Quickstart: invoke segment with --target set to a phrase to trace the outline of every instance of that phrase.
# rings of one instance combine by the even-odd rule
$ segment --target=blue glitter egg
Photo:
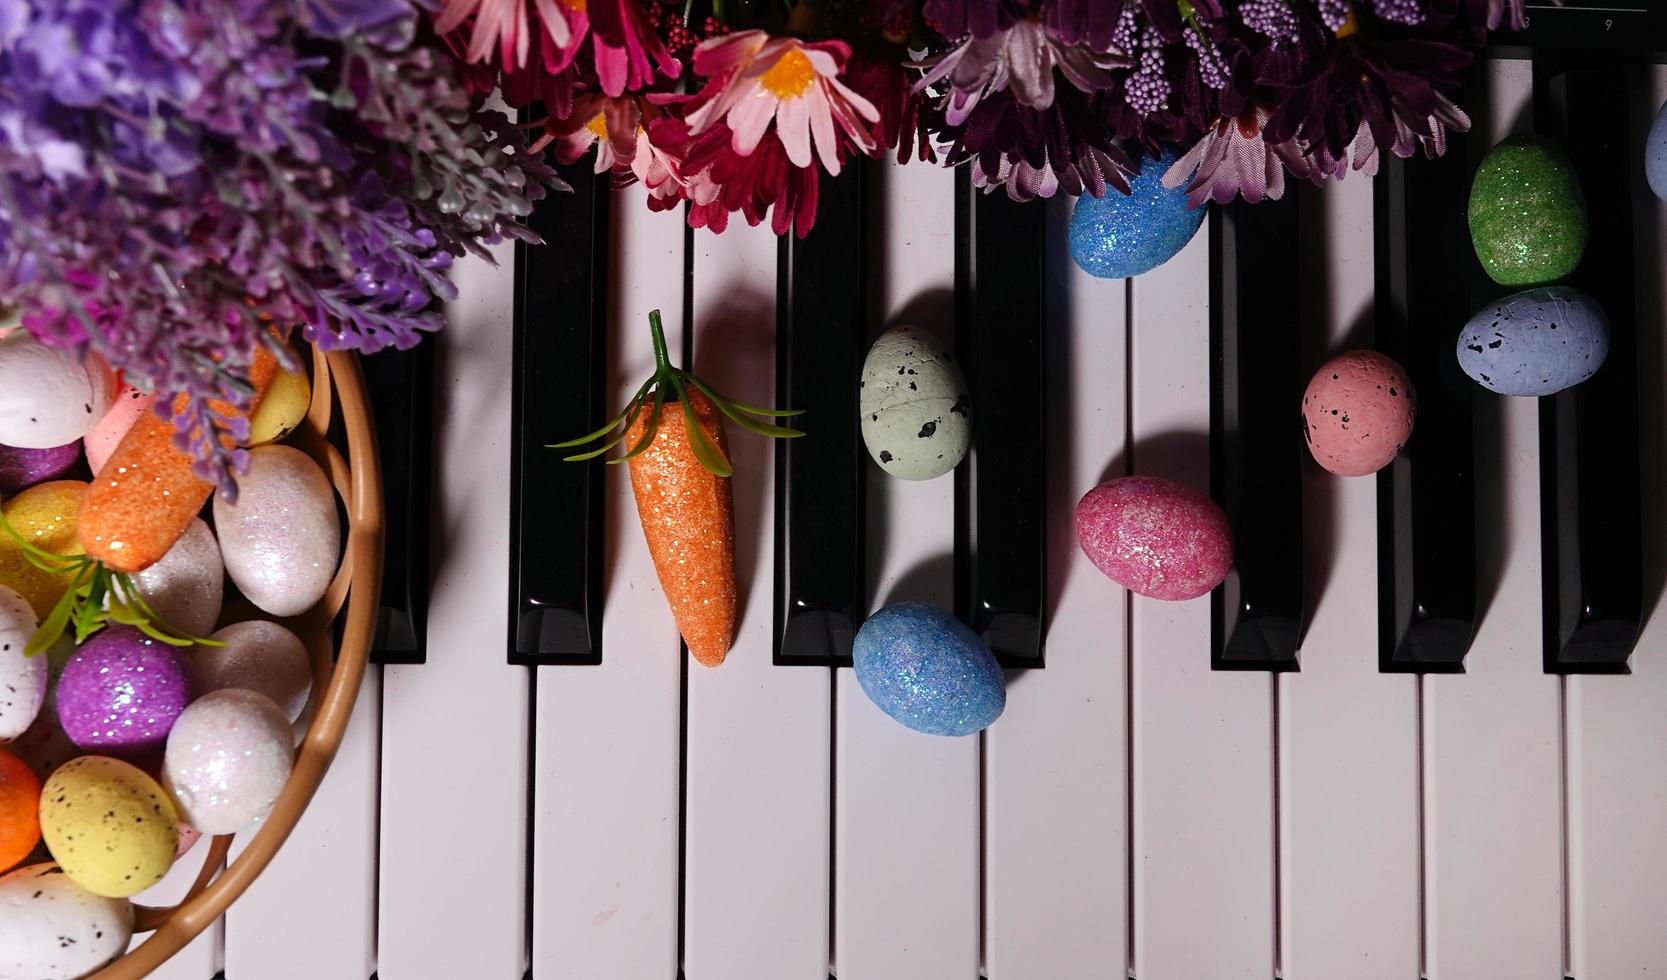
[[[1188,208],[1184,184],[1173,189],[1164,187],[1162,177],[1178,159],[1176,152],[1166,148],[1158,160],[1139,156],[1140,173],[1131,178],[1131,194],[1126,196],[1109,187],[1103,197],[1081,196],[1073,210],[1068,235],[1071,256],[1083,270],[1099,278],[1125,278],[1139,275],[1162,265],[1184,248],[1203,223],[1206,207]]]
[[[1487,305],[1467,322],[1457,341],[1457,359],[1465,374],[1490,391],[1512,396],[1547,396],[1587,380],[1601,367],[1608,353],[1609,329],[1604,311],[1596,301],[1573,289],[1559,286],[1526,290]]]
[[[1006,698],[1004,674],[984,641],[948,613],[928,603],[896,603],[877,612],[864,623],[854,639],[853,660],[858,682],[871,701],[889,716],[909,728],[928,734],[950,736],[971,735],[991,725],[1002,713]]]
[[[1657,197],[1667,200],[1667,104],[1664,104],[1655,119],[1648,134],[1645,146],[1645,170],[1649,185]]]

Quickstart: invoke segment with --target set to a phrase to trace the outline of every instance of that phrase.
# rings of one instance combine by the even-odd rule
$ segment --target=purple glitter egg
[[[130,759],[149,757],[164,748],[169,730],[191,700],[190,661],[183,650],[150,640],[132,626],[105,630],[82,646],[67,663],[57,685],[56,702],[60,724],[71,741],[84,750]]]
[[[0,445],[0,492],[11,493],[31,486],[60,478],[76,464],[81,454],[81,441],[77,440],[66,445],[43,449],[18,448]]]

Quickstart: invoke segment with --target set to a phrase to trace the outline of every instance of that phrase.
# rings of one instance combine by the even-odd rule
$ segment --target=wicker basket
[[[314,349],[312,400],[306,419],[288,443],[309,454],[323,468],[345,506],[348,523],[343,561],[323,600],[306,614],[283,622],[306,644],[312,665],[311,722],[297,750],[293,771],[270,813],[235,861],[220,871],[233,838],[229,835],[214,837],[204,851],[202,868],[184,900],[173,908],[136,907],[135,933],[153,932],[145,942],[94,975],[95,980],[132,980],[146,975],[176,953],[224,913],[266,867],[298,821],[322,779],[342,739],[364,673],[375,629],[383,556],[382,488],[373,423],[356,354],[341,352],[325,354]],[[338,406],[349,459],[324,439]],[[332,631],[338,617],[344,616],[339,651],[332,657]]]

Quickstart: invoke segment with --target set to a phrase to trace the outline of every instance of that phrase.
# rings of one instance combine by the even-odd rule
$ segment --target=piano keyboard
[[[1635,980],[1667,971],[1667,625],[1649,614],[1663,589],[1667,208],[1643,187],[1640,140],[1667,93],[1667,68],[1629,61],[1634,36],[1601,57],[1506,51],[1474,71],[1465,102],[1476,126],[1442,161],[1386,161],[1378,178],[1292,188],[1283,203],[1217,208],[1180,256],[1135,281],[1096,281],[1073,266],[1064,245],[1069,200],[1020,206],[973,192],[955,171],[876,162],[826,182],[818,228],[803,242],[738,225],[715,237],[575,172],[575,194],[546,202],[533,222],[561,251],[497,249],[498,265],[461,261],[450,327],[421,353],[377,364],[395,537],[380,653],[330,777],[270,869],[223,919],[156,974],[170,980],[522,980],[1081,980],[1085,978],[1351,980]],[[598,427],[652,365],[645,315],[658,307],[684,361],[733,398],[806,408],[804,441],[733,440],[742,624],[723,668],[690,666],[648,560],[624,468],[565,464],[543,445]],[[1616,331],[1610,362],[1592,382],[1540,403],[1483,394],[1453,370],[1453,332],[1496,288],[1479,276],[1460,217],[1474,165],[1497,139],[1528,131],[1555,134],[1581,171],[1594,224],[1577,285],[1601,299]],[[852,634],[868,611],[906,598],[945,605],[986,636],[1010,671],[1007,712],[980,738],[934,739],[903,730],[865,699],[848,667]],[[1082,492],[1131,471],[1208,487],[1233,517],[1240,544],[1236,572],[1213,599],[1171,604],[1127,595],[1078,551],[1068,517]],[[952,342],[974,394],[975,451],[954,476],[916,484],[885,478],[866,459],[856,424],[856,372],[874,336],[907,322]],[[1301,384],[1329,354],[1364,345],[1391,352],[1413,376],[1423,410],[1407,453],[1375,480],[1324,475],[1294,439]],[[198,868],[187,859],[147,899],[179,894]]]

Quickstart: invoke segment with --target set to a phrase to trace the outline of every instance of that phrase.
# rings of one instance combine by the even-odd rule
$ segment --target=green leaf
[[[711,442],[700,425],[680,380],[674,378],[673,383],[676,390],[684,419],[686,432],[693,454],[702,467],[719,477],[730,477],[733,472],[731,465],[720,449]]]
[[[637,407],[653,381],[652,379],[642,386],[633,397],[624,410],[602,427],[584,436],[548,445],[546,448],[560,449],[577,447],[589,443],[606,435],[623,422],[628,427],[630,423],[627,418]],[[569,461],[576,457],[568,457]]]
[[[583,453],[566,456],[563,461],[574,462],[583,461],[603,455],[610,451],[625,439],[638,414],[639,405],[634,401],[623,424],[618,433],[606,443],[600,447]]]
[[[724,413],[737,424],[751,432],[770,438],[786,439],[803,437],[805,433],[801,431],[771,424],[725,409]]]
[[[684,373],[685,379],[722,408],[726,407],[753,415],[774,418],[794,417],[804,414],[804,410],[782,410],[761,408],[742,403],[721,394],[695,376]],[[737,417],[727,410],[725,414],[733,418]]]
[[[76,597],[73,590],[67,590],[26,645],[24,652],[26,657],[33,657],[48,649],[62,637],[69,623]]]
[[[664,390],[657,390],[649,421],[639,442],[624,455],[608,461],[609,465],[622,463],[646,451],[652,443],[659,427],[664,401]]]

